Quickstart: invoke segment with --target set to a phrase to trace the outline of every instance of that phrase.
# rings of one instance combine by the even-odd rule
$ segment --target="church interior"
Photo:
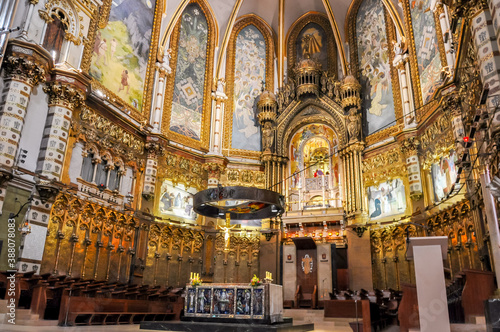
[[[480,331],[500,331],[500,218],[500,0],[3,0],[0,9],[0,331],[68,331],[61,326],[126,324],[112,330],[138,331],[151,322],[183,322],[188,315],[229,320],[294,317],[294,324],[317,323],[316,330],[338,331],[434,331]],[[441,317],[449,324],[441,328]]]

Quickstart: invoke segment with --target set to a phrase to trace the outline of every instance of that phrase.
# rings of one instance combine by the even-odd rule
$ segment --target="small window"
[[[109,179],[108,188],[111,190],[118,190],[119,188],[121,177],[121,172],[122,174],[120,167],[116,166],[116,167],[111,169],[109,173]]]
[[[98,186],[102,185],[106,186],[107,182],[107,179],[109,171],[107,165],[108,167],[108,162],[104,159],[101,163],[97,164],[96,171],[95,182]]]

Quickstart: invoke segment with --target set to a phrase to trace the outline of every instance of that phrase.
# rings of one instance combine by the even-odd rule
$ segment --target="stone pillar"
[[[412,128],[417,126],[417,123],[414,109],[413,98],[412,92],[409,87],[411,87],[411,77],[407,74],[409,71],[409,55],[405,53],[406,54],[397,54],[394,59],[393,63],[395,68],[397,68],[399,77],[401,98],[403,105],[403,109],[405,128]]]
[[[153,133],[161,133],[161,121],[164,98],[165,88],[167,80],[168,74],[172,73],[169,65],[170,53],[170,48],[163,58],[163,61],[156,63],[157,86],[155,92],[155,101],[152,105],[152,113],[151,120],[153,128]]]
[[[145,172],[144,185],[142,195],[146,200],[151,201],[155,194],[156,181],[157,175],[158,157],[164,154],[164,151],[157,137],[153,137],[149,136],[147,140],[145,147],[147,154],[147,159],[146,163]]]
[[[36,172],[50,180],[60,180],[62,170],[69,136],[69,131],[73,112],[82,102],[84,98],[84,92],[74,86],[56,81],[48,82],[43,89],[49,98],[48,104],[49,108],[39,153]],[[65,79],[70,80],[70,78]]]
[[[499,45],[495,40],[496,38],[495,31],[490,11],[484,5],[482,0],[477,3],[476,13],[471,20],[472,37],[477,53],[477,60],[479,67],[481,80],[485,89],[489,88],[489,96],[497,96],[500,92],[500,82],[499,78],[500,72],[500,56]],[[491,123],[491,133],[492,135],[500,130],[500,111],[495,107],[500,97],[488,98],[486,105],[493,119]],[[495,114],[492,113],[497,110]]]
[[[483,166],[480,170],[480,178],[481,188],[482,192],[485,211],[489,233],[489,238],[491,246],[491,252],[493,265],[492,267],[495,273],[497,280],[500,280],[500,236],[498,220],[494,199],[488,186],[491,180],[488,168]],[[500,295],[500,291],[498,288],[495,295]]]
[[[421,179],[419,159],[418,158],[417,151],[419,143],[415,137],[410,137],[401,142],[401,151],[405,157],[408,175],[409,182],[410,196],[412,200],[419,200],[423,195],[422,183]]]
[[[222,144],[223,117],[224,111],[225,101],[228,98],[224,92],[225,84],[224,78],[217,81],[217,90],[212,93],[212,123],[210,143],[210,154],[217,155],[223,155],[221,150]]]

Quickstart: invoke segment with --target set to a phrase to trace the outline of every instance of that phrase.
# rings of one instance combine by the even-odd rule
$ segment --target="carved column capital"
[[[46,81],[46,71],[43,67],[43,65],[34,61],[21,57],[12,56],[8,56],[4,63],[5,75],[7,79],[13,79],[25,82],[32,86],[35,86]]]
[[[403,155],[407,158],[411,156],[416,155],[419,147],[420,143],[417,137],[410,137],[400,142],[400,149]]]
[[[84,92],[77,88],[71,85],[58,82],[49,82],[43,87],[43,91],[48,95],[49,99],[49,106],[58,105],[64,106],[70,109],[74,109],[81,105],[85,97]]]

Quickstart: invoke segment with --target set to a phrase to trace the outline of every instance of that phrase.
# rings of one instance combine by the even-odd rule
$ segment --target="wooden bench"
[[[171,320],[176,318],[177,313],[172,312],[172,307],[169,302],[163,301],[134,300],[124,299],[100,298],[92,298],[81,296],[69,296],[69,292],[67,289],[63,294],[61,301],[61,308],[65,308],[59,311],[59,325],[63,326],[72,325],[107,325],[122,324],[139,323],[143,321],[154,321]]]

